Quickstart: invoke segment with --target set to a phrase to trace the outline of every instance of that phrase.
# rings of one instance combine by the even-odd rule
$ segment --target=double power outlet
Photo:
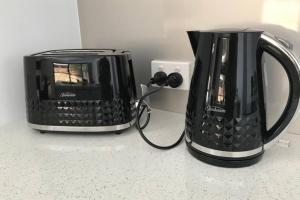
[[[183,62],[169,61],[153,60],[151,63],[151,72],[152,78],[156,72],[162,71],[166,73],[168,76],[171,72],[172,73],[176,72],[181,74],[183,78],[183,83],[177,88],[174,89],[185,90],[189,90],[191,75],[191,62]],[[169,88],[171,87],[166,87]]]

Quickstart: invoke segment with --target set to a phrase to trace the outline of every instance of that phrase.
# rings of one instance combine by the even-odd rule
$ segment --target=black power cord
[[[139,114],[138,119],[142,119],[141,118],[145,110],[147,111],[147,117],[145,122],[140,128],[143,130],[148,124],[150,120],[151,114],[151,113],[150,109],[148,105],[142,105],[142,109]]]
[[[147,85],[148,87],[152,85],[153,84],[158,84],[160,87],[148,92],[141,97],[138,103],[137,108],[137,113],[136,127],[144,141],[146,142],[153,147],[158,149],[167,150],[176,147],[182,140],[184,136],[184,131],[181,135],[177,141],[171,145],[165,146],[160,146],[153,143],[146,137],[142,130],[147,126],[150,120],[150,109],[148,105],[144,103],[146,97],[147,97],[157,92],[165,86],[169,86],[173,88],[179,87],[182,84],[183,80],[182,76],[178,73],[177,72],[169,74],[169,76],[168,76],[163,72],[157,72],[151,80]],[[147,117],[146,121],[142,127],[140,124],[140,119],[143,113],[147,108]]]

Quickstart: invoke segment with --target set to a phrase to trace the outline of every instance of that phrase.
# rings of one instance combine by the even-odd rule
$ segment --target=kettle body
[[[255,163],[260,160],[263,154],[265,145],[274,140],[287,126],[296,112],[299,102],[300,89],[299,68],[299,64],[289,46],[281,40],[274,36],[267,34],[262,31],[246,30],[237,31],[235,30],[216,30],[214,31],[189,31],[188,34],[195,57],[195,66],[192,78],[186,114],[186,119],[185,132],[188,149],[194,156],[203,161],[215,165],[229,167],[237,167],[248,166]],[[280,62],[287,74],[290,85],[288,101],[283,112],[277,122],[268,131],[266,127],[266,112],[263,88],[263,83],[262,60],[263,52],[267,52]]]

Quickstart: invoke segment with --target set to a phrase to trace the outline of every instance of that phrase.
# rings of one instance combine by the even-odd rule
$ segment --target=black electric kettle
[[[187,146],[192,155],[205,162],[216,165],[230,167],[236,167],[247,166],[255,163],[261,159],[264,151],[264,146],[274,140],[287,126],[293,117],[297,109],[299,102],[300,87],[299,70],[299,64],[291,50],[285,42],[278,38],[261,31],[243,30],[239,31],[223,30],[216,30],[214,31],[189,31],[188,34],[195,57],[195,67],[191,83],[186,115],[186,120],[185,133]],[[263,90],[262,55],[266,51],[281,63],[287,75],[290,84],[288,101],[283,112],[277,122],[268,131],[266,127],[266,114]]]

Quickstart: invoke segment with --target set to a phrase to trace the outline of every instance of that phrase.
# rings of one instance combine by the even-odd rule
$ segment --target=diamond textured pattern
[[[187,113],[186,118],[186,133],[196,142],[201,145],[211,148],[220,150],[233,151],[239,151],[250,150],[254,148],[258,147],[262,144],[261,127],[259,121],[258,113],[254,113],[248,116],[231,119],[229,119],[219,116],[213,116],[208,114],[204,114],[198,119],[190,113]]]
[[[133,119],[136,114],[135,101],[131,100],[129,103],[125,103],[125,101],[119,98],[116,98],[111,101],[97,100],[43,100],[41,101],[32,99],[27,102],[27,113],[29,123],[48,125],[69,126],[105,126],[122,124],[127,123]]]

